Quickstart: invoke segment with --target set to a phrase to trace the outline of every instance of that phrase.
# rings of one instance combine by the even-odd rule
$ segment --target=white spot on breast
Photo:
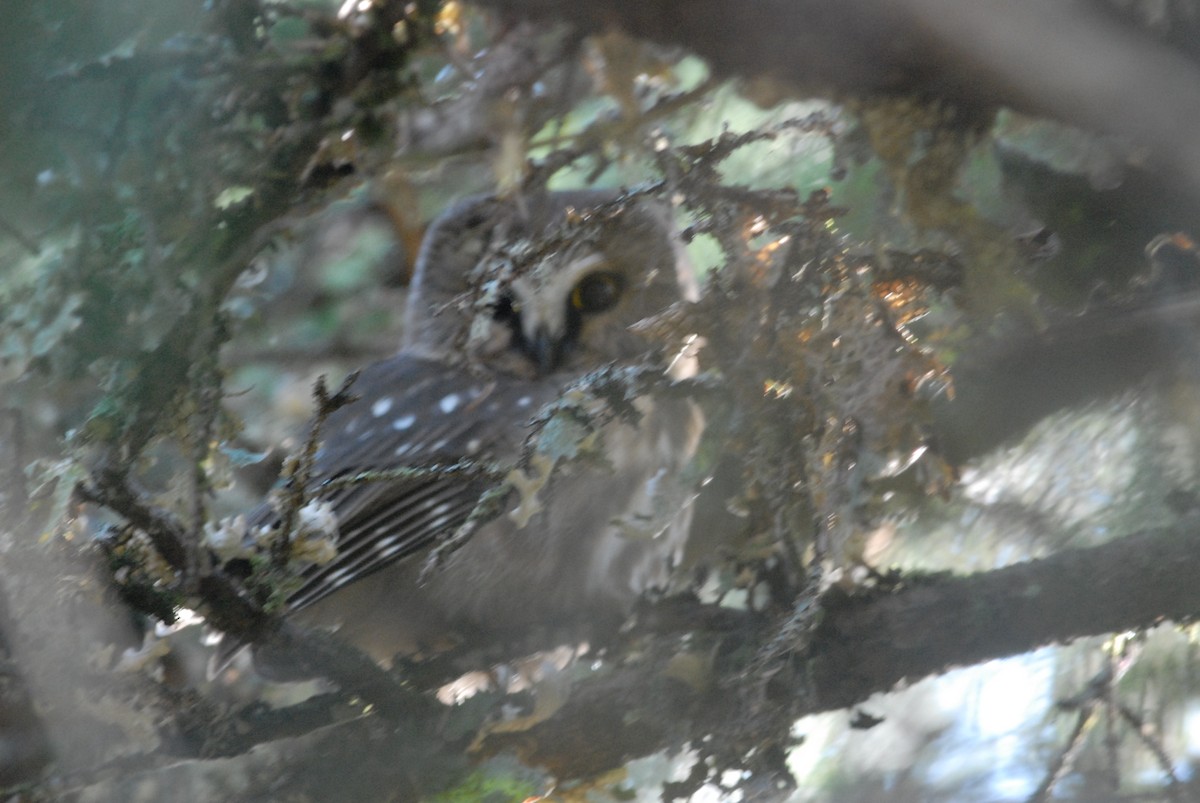
[[[465,451],[467,455],[473,455],[481,449],[482,443],[479,438],[473,438],[467,442]]]
[[[353,434],[357,430],[359,423],[359,419],[355,417],[349,420],[344,426],[345,433],[349,434]]]
[[[526,395],[521,397],[516,401],[516,405],[520,408],[527,408],[532,404],[533,400],[531,396]]]
[[[443,502],[435,507],[431,512],[435,516],[442,516],[450,511],[451,505],[449,502]]]
[[[372,414],[376,417],[380,417],[386,414],[391,408],[393,404],[392,398],[386,396],[377,400],[373,403],[371,408]]]
[[[443,413],[448,414],[453,412],[459,405],[461,401],[459,394],[452,393],[442,398],[439,403],[439,407]]]
[[[404,443],[397,447],[394,451],[395,456],[401,457],[411,451],[413,445],[410,443]]]
[[[412,427],[416,419],[414,414],[408,414],[395,419],[392,423],[392,428],[398,431],[403,431]]]

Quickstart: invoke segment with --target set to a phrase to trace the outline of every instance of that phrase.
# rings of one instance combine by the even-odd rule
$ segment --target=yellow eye
[[[612,308],[619,299],[622,288],[621,278],[615,273],[601,271],[587,275],[573,289],[570,296],[570,301],[572,308],[584,313],[597,313]]]

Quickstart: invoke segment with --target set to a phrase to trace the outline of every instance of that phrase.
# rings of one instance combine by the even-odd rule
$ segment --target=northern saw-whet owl
[[[608,365],[644,364],[649,344],[629,327],[694,294],[694,279],[666,207],[643,199],[583,224],[591,210],[616,198],[611,192],[548,192],[517,198],[478,196],[451,207],[430,226],[419,255],[409,296],[404,344],[395,356],[366,367],[350,389],[358,398],[326,420],[308,495],[334,512],[337,523],[337,556],[305,571],[302,587],[287,599],[290,615],[311,626],[327,627],[380,661],[473,639],[516,640],[539,628],[614,628],[644,591],[664,584],[686,541],[691,515],[684,494],[663,493],[690,458],[699,435],[699,416],[689,401],[639,397],[637,424],[613,419],[602,426],[603,460],[561,462],[537,493],[539,505],[531,515],[511,515],[523,502],[513,490],[503,514],[480,526],[465,545],[419,583],[428,548],[464,523],[490,482],[451,476],[353,484],[323,493],[322,486],[332,479],[394,468],[453,464],[463,459],[515,464],[539,410],[585,374]],[[503,275],[515,245],[542,244],[532,265]],[[688,373],[695,360],[678,354],[655,356],[675,377]],[[278,514],[264,506],[252,522],[258,529],[278,522]],[[638,537],[621,523],[632,516],[653,525]],[[485,305],[463,303],[483,285],[489,288]]]

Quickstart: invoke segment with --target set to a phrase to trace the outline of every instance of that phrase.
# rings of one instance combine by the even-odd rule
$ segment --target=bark
[[[550,768],[560,778],[588,775],[623,764],[629,758],[712,733],[736,734],[749,719],[760,736],[785,727],[798,716],[852,706],[879,692],[954,668],[1019,654],[1047,645],[1085,636],[1154,626],[1167,620],[1186,623],[1200,615],[1200,587],[1193,581],[1200,569],[1200,544],[1194,519],[1177,528],[1143,532],[1093,548],[1074,550],[992,571],[963,576],[940,575],[908,581],[898,590],[866,593],[828,602],[814,630],[794,637],[783,665],[761,665],[759,679],[770,676],[765,686],[747,682],[746,666],[717,657],[708,687],[700,692],[671,669],[679,653],[667,652],[583,682],[554,717],[520,734],[497,734],[486,741],[488,752],[513,748],[525,761]],[[763,625],[747,620],[721,638],[760,645],[771,640]]]

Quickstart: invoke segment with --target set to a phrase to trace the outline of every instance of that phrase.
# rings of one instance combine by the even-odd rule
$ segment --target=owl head
[[[409,302],[405,350],[445,362],[462,356],[487,370],[529,378],[560,373],[579,373],[611,361],[629,360],[645,352],[646,341],[629,331],[630,324],[659,313],[675,301],[695,295],[693,274],[665,205],[646,199],[617,204],[613,191],[541,193],[516,199],[488,196],[470,198],[450,208],[431,225],[418,259]]]

